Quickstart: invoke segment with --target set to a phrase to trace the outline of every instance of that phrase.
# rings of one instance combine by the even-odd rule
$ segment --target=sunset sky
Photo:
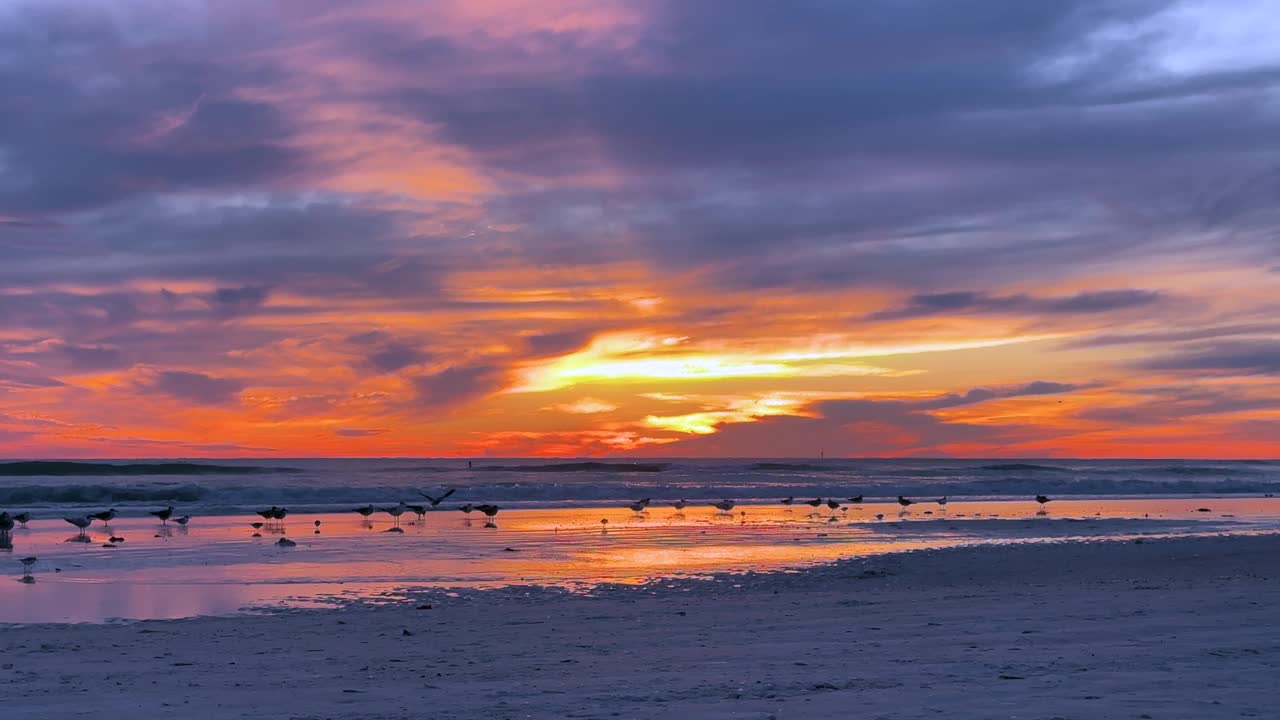
[[[381,456],[938,456],[1275,457],[1280,455],[1280,10],[1277,0],[980,0],[629,0],[152,0],[0,0],[0,457]]]

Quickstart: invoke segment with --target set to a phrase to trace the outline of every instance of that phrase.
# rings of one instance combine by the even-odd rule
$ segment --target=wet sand
[[[404,587],[491,587],[515,583],[582,589],[598,582],[636,583],[657,577],[698,576],[719,572],[776,570],[889,552],[970,544],[1280,530],[1280,500],[1259,498],[1171,499],[1059,500],[1044,517],[1033,502],[952,502],[946,510],[922,504],[900,519],[896,505],[870,504],[844,511],[775,505],[743,505],[727,516],[707,507],[688,507],[683,513],[657,506],[641,517],[624,508],[505,509],[494,527],[456,511],[431,512],[421,523],[410,514],[401,517],[401,532],[392,532],[391,517],[380,513],[367,525],[356,513],[290,516],[283,526],[254,537],[250,516],[199,516],[185,526],[162,526],[152,517],[117,517],[108,532],[96,522],[84,542],[74,542],[77,530],[57,517],[34,520],[29,528],[15,530],[11,561],[0,554],[0,580],[19,577],[18,557],[38,556],[34,585],[0,581],[0,622],[74,622],[113,619],[164,619],[233,613],[254,606],[314,607],[357,598],[401,597]],[[274,544],[283,536],[298,543],[287,550]],[[110,536],[126,538],[122,543],[107,543]]]
[[[420,594],[407,602],[251,616],[112,624],[0,627],[0,684],[8,713],[25,718],[110,717],[491,718],[1087,718],[1182,719],[1274,717],[1274,681],[1280,666],[1280,537],[1259,536],[957,548],[862,558],[800,571],[602,587],[587,595],[531,588]]]

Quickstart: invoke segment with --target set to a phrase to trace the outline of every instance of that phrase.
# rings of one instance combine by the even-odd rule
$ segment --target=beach
[[[598,587],[587,593],[521,586],[484,591],[424,591],[388,604],[354,603],[337,609],[283,610],[268,614],[103,624],[2,626],[0,683],[8,712],[22,718],[122,716],[341,718],[663,718],[1224,718],[1273,716],[1274,684],[1280,653],[1280,539],[1266,535],[961,547],[858,558],[790,572],[754,573]]]

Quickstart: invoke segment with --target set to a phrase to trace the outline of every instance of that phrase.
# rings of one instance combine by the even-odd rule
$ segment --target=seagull
[[[442,502],[456,492],[454,488],[450,488],[441,495],[437,497],[435,497],[419,491],[418,494],[428,500],[432,509],[436,508]]]
[[[394,526],[399,527],[399,517],[409,508],[402,502],[398,505],[391,508],[381,508],[380,510],[392,516],[394,520]]]
[[[487,517],[486,527],[497,527],[494,521],[495,517],[499,511],[500,507],[490,504],[476,506],[476,509],[484,513]]]
[[[724,514],[728,514],[736,505],[733,501],[726,499],[712,505]]]
[[[271,518],[279,521],[283,521],[288,514],[288,510],[284,508],[276,508],[273,506]]]
[[[948,496],[944,496],[936,500],[936,502],[940,507],[945,508],[948,502]]]
[[[628,506],[632,511],[638,515],[645,511],[651,500],[650,498],[646,498],[630,503]]]
[[[457,508],[459,510],[469,515],[472,511],[477,509],[470,504],[466,504]]]
[[[852,497],[847,498],[847,502],[848,501],[853,504],[861,504],[863,501],[863,495],[860,495]]]
[[[266,510],[260,510],[255,512],[265,520],[270,521],[273,517],[275,512],[278,508],[274,506]]]
[[[1036,495],[1035,500],[1042,506],[1050,502],[1051,502],[1051,498],[1043,495]]]
[[[375,508],[371,504],[366,506],[353,509],[357,513],[368,519],[375,511]]]
[[[29,584],[35,581],[34,580],[31,570],[32,566],[37,562],[38,558],[33,556],[20,559],[20,562],[23,566],[23,576],[20,581]]]
[[[781,504],[789,506],[793,504],[794,500],[794,496],[788,496],[787,498],[780,500]]]
[[[18,522],[21,527],[26,527],[31,518],[30,512],[23,512],[12,516],[14,520]]]
[[[670,504],[678,512],[682,512],[687,505],[686,500],[682,499],[677,501]]]
[[[168,519],[172,516],[174,511],[172,506],[168,506],[163,510],[155,511],[151,511],[148,513],[162,520],[162,524],[167,524]]]
[[[183,516],[175,519],[175,522],[183,526],[187,525],[191,518],[188,514]]]
[[[834,499],[828,499],[826,504],[830,510],[834,511],[840,507],[840,503]]]
[[[86,516],[81,517],[68,517],[64,518],[65,521],[73,525],[79,529],[79,536],[84,538],[86,530],[91,524],[91,519]]]
[[[404,506],[409,510],[413,511],[417,517],[419,521],[425,520],[425,515],[428,509],[424,506],[418,505],[410,505],[412,504]]]
[[[897,503],[905,509],[915,502],[900,495],[897,498]]]
[[[805,504],[809,505],[812,507],[816,508],[823,504],[823,500],[820,498],[816,498],[812,500],[805,501]]]
[[[92,519],[96,519],[103,522],[104,526],[117,516],[117,511],[113,508],[108,510],[92,514],[88,516]]]

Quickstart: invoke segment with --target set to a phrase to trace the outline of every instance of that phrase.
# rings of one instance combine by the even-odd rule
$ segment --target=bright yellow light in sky
[[[848,362],[818,365],[806,364],[817,360],[850,361],[861,358],[985,348],[1055,338],[1061,335],[1040,335],[964,340],[954,342],[880,346],[832,342],[825,342],[808,347],[765,352],[692,352],[673,354],[669,349],[686,343],[687,337],[618,334],[601,337],[579,352],[525,368],[522,382],[512,388],[510,392],[539,392],[555,390],[585,382],[649,380],[706,380],[754,377],[828,377],[846,375],[882,375],[896,373],[888,369]]]

